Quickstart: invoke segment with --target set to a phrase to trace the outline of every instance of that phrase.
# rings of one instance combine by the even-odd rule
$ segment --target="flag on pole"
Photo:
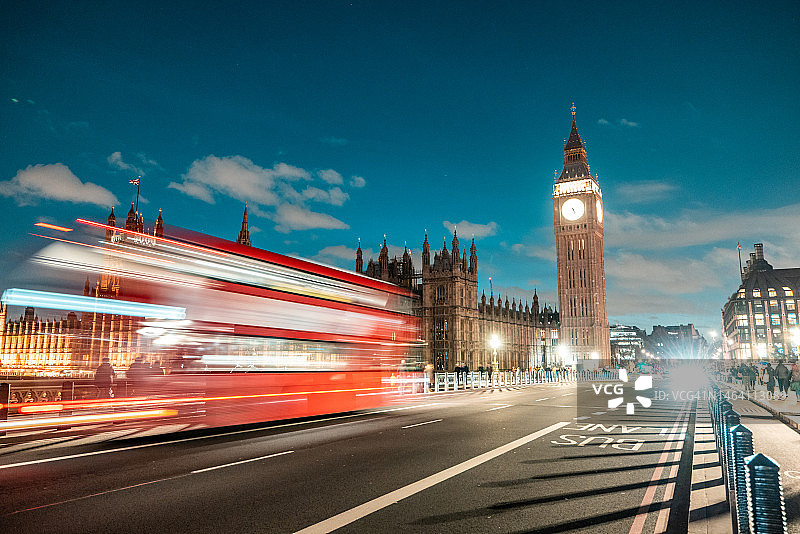
[[[741,246],[739,242],[737,242],[737,248],[740,252],[741,249]]]
[[[139,185],[140,181],[140,179],[138,178],[134,179],[129,180],[129,183],[133,185]]]

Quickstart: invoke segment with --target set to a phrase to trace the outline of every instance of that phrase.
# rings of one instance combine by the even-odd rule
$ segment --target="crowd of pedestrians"
[[[771,398],[784,400],[791,396],[790,392],[794,392],[795,401],[800,401],[800,368],[797,361],[788,363],[781,359],[773,366],[770,361],[763,365],[757,365],[753,363],[742,363],[729,369],[728,381],[741,384],[747,391],[755,391],[757,383],[765,389]]]

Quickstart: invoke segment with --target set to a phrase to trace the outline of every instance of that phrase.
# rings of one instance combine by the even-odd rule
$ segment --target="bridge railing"
[[[754,452],[752,432],[740,422],[740,416],[716,384],[711,384],[708,394],[708,407],[711,415],[731,512],[733,531],[740,534],[755,533],[783,534],[787,532],[785,504],[780,474],[780,467],[777,462],[765,455]]]
[[[429,391],[440,392],[522,385],[552,383],[569,383],[573,382],[619,380],[618,370],[588,370],[578,371],[570,369],[536,369],[531,371],[516,370],[512,371],[495,371],[491,373],[484,371],[458,372],[438,372],[433,374],[433,380],[426,385]]]

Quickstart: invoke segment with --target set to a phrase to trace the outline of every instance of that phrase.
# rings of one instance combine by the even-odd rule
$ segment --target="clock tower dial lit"
[[[563,356],[562,364],[587,369],[602,367],[610,364],[610,338],[606,312],[606,300],[603,253],[604,219],[602,192],[596,177],[591,176],[586,150],[577,129],[574,103],[572,108],[572,126],[569,138],[564,148],[564,166],[553,187],[554,228],[557,257],[559,311],[561,330],[559,343],[562,347],[559,351]]]

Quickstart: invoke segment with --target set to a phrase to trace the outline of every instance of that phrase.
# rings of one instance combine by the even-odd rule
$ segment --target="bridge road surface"
[[[586,391],[588,383],[565,385],[541,385],[417,396],[409,405],[307,421],[218,430],[213,433],[165,436],[97,442],[90,437],[64,441],[35,441],[22,445],[0,447],[0,532],[329,532],[592,532],[625,533],[686,532],[694,415],[692,402],[666,400],[627,417],[625,428],[610,423],[602,405],[587,419],[576,420],[576,387]]]

